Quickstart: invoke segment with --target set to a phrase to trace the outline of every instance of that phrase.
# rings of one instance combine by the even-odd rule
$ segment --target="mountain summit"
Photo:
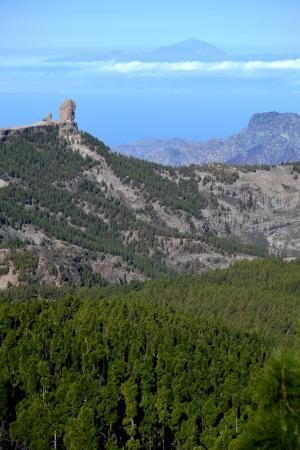
[[[163,46],[149,50],[141,51],[109,50],[100,50],[96,53],[77,54],[59,58],[51,58],[46,61],[49,62],[83,61],[92,61],[99,60],[108,61],[112,60],[117,61],[131,61],[136,60],[146,62],[166,62],[189,61],[196,60],[206,62],[223,60],[229,57],[221,50],[212,44],[195,38],[191,38],[174,44]]]
[[[161,61],[172,62],[183,60],[190,60],[211,61],[222,60],[226,55],[223,51],[211,44],[194,38],[192,38],[177,43],[172,45],[164,46],[158,48],[152,51],[145,53],[142,59],[147,60]]]

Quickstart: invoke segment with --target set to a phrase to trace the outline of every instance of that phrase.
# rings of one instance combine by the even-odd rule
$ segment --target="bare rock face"
[[[61,104],[60,109],[60,121],[63,122],[69,122],[69,121],[73,122],[75,118],[76,103],[72,100],[71,99],[67,99]]]

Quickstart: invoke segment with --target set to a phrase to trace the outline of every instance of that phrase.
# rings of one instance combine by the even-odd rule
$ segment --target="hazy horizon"
[[[226,2],[189,0],[175,5],[168,0],[161,4],[157,0],[142,6],[137,0],[115,1],[105,4],[91,0],[81,4],[66,0],[62,5],[57,0],[42,5],[36,0],[26,2],[2,0],[0,7],[0,14],[4,19],[0,31],[0,127],[28,123],[39,120],[51,111],[56,115],[61,101],[69,96],[78,103],[77,118],[80,127],[94,134],[111,145],[147,138],[163,138],[180,137],[190,139],[204,139],[227,136],[246,126],[251,115],[256,112],[272,111],[300,113],[300,30],[298,24],[300,5],[295,1],[280,2],[267,0],[263,5],[257,0],[243,4],[243,12],[236,0]],[[191,38],[210,43],[225,54],[220,60],[187,57],[181,52],[177,58],[175,49],[170,59],[154,49],[174,44]],[[198,54],[194,48],[187,55]]]

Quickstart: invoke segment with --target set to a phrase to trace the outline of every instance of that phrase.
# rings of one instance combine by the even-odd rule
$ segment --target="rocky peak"
[[[250,119],[247,131],[262,134],[275,135],[279,135],[283,133],[290,132],[300,131],[300,115],[293,113],[280,113],[273,111],[275,112],[260,113],[254,114]]]
[[[61,104],[60,109],[60,122],[66,122],[71,121],[72,123],[75,119],[76,104],[73,100],[69,99],[67,99]]]

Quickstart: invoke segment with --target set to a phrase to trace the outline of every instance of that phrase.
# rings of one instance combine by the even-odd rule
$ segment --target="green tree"
[[[97,429],[95,424],[94,413],[92,409],[84,405],[80,410],[79,414],[77,418],[71,418],[66,426],[66,430],[64,438],[64,442],[68,450],[96,450],[98,447]]]
[[[257,407],[253,412],[251,417],[244,431],[238,439],[231,444],[230,450],[249,450],[253,449],[268,450],[293,450],[300,449],[300,358],[294,353],[281,353],[272,358],[267,364],[262,374],[259,374],[260,381],[254,395]]]

